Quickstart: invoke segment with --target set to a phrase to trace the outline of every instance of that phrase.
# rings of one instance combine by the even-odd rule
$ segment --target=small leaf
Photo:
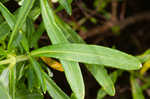
[[[44,92],[46,91],[46,86],[41,72],[39,63],[33,58],[29,56],[30,61],[37,76],[38,80],[39,80],[41,85]]]
[[[31,47],[38,48],[38,41],[45,30],[44,23],[42,22],[38,27],[36,31],[33,33],[34,37],[33,39],[32,37],[31,44],[30,42],[31,46]]]
[[[111,78],[114,84],[115,84],[118,77],[121,76],[122,72],[123,71],[117,70],[113,72],[110,74],[110,76]],[[97,97],[96,99],[102,99],[107,95],[106,90],[105,90],[102,88],[101,88],[98,90]]]
[[[25,72],[25,65],[22,61],[22,63],[18,63],[16,68],[17,74],[16,72],[17,78],[16,76],[18,82],[23,76]]]
[[[32,17],[27,17],[26,22],[26,35],[25,35],[28,41],[32,41],[32,39],[34,35],[35,30],[34,25],[34,23],[32,19],[30,18]],[[28,42],[28,45],[31,45],[31,42]]]
[[[53,99],[71,99],[56,85],[56,84],[47,74],[43,72],[43,74],[46,79],[47,86],[47,90]]]
[[[26,52],[29,52],[29,45],[27,44],[29,44],[27,39],[23,33],[22,36],[21,43]]]
[[[111,79],[108,74],[106,69],[102,66],[94,65],[86,65],[86,66],[88,69],[90,71],[97,81],[109,95],[114,96],[115,94],[115,90],[114,85]]]
[[[27,81],[28,81],[28,88],[32,93],[33,89],[36,87],[36,88],[39,88],[40,87],[40,84],[38,82],[36,74],[34,74],[34,71],[33,68],[31,67],[31,65],[28,65],[29,67],[26,73],[27,76]],[[39,86],[38,86],[39,85]]]
[[[35,21],[40,15],[40,7],[39,6],[37,7],[32,8],[29,14],[29,15],[32,19],[33,20]]]
[[[69,15],[71,15],[72,12],[71,5],[69,2],[69,0],[58,0],[58,1],[66,10]]]

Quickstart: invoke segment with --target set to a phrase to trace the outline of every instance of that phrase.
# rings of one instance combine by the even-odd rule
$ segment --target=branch
[[[92,29],[85,33],[85,37],[84,35],[83,39],[87,39],[86,38],[94,36],[99,34],[103,34],[107,31],[114,26],[120,26],[120,30],[124,30],[122,29],[127,28],[125,27],[131,24],[135,24],[133,23],[139,22],[145,20],[150,20],[150,12],[143,12],[145,13],[140,13],[136,15],[132,16],[129,17],[124,20],[120,21],[112,21],[110,20],[103,25],[102,26],[98,26]]]

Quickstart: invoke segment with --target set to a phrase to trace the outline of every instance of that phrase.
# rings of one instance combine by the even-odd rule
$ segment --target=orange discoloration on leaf
[[[51,58],[45,57],[41,57],[41,58],[47,65],[56,70],[63,72],[64,70],[61,64],[55,60]]]

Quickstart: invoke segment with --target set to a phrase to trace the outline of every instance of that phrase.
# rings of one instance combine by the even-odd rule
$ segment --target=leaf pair
[[[60,27],[56,22],[55,16],[47,1],[48,0],[40,0],[42,16],[45,26],[46,29],[49,37],[51,40],[53,44],[57,44],[61,43],[61,44],[65,43],[69,43],[69,42],[66,38],[64,34],[62,29]],[[68,61],[60,60],[61,63],[64,69],[66,77],[69,83],[71,88],[76,95],[76,97],[83,99],[84,97],[84,93],[85,93],[84,89],[84,85],[82,76],[80,68],[78,63],[70,61]]]

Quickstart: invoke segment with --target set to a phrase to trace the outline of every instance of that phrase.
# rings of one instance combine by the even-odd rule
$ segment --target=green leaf
[[[142,90],[140,86],[136,80],[133,76],[133,75],[130,76],[130,80],[132,91],[132,95],[133,99],[145,99],[143,94],[142,91]]]
[[[141,64],[139,60],[132,56],[117,50],[105,47],[93,45],[77,44],[58,44],[50,46],[49,46],[38,49],[31,52],[32,56],[41,56],[52,57],[66,60],[71,61],[81,62],[91,64],[103,65],[116,68],[128,70],[136,70],[140,68],[141,68]]]
[[[0,2],[0,10],[2,13],[2,14],[6,20],[11,29],[13,29],[13,28],[15,24],[14,24],[16,20],[15,18],[4,5]]]
[[[49,5],[47,1],[48,0],[40,0],[41,4],[41,10],[42,16],[45,26],[46,29],[49,37],[51,40],[53,44],[64,43],[69,43],[64,34],[62,30],[56,22],[55,19],[55,15]],[[84,98],[85,91],[84,84],[80,68],[78,64],[74,62],[61,60],[61,62],[63,66],[65,73],[67,79],[71,88],[75,94],[77,98],[82,99]]]
[[[9,69],[7,68],[4,70],[3,71],[0,76],[0,99],[11,99],[9,95],[9,90],[8,92],[9,87],[8,89],[9,79]]]
[[[43,73],[44,77],[46,78],[47,88],[47,89],[49,93],[53,99],[71,99],[56,85],[56,83],[45,73]]]
[[[0,15],[0,24],[4,22],[4,19],[2,15]]]
[[[84,99],[84,93],[85,95],[84,89],[85,91],[83,80],[81,71],[78,63],[77,62],[69,61],[60,60],[64,68],[66,77],[68,82],[69,83],[71,88],[75,94],[77,98],[78,99]]]
[[[29,17],[27,17],[26,22],[26,36],[28,40],[28,41],[32,41],[33,35],[34,37],[35,27],[34,29],[34,24],[33,20]],[[29,45],[32,45],[30,44],[32,43],[28,42]]]
[[[69,25],[64,22],[57,16],[55,17],[56,19],[57,24],[61,27],[61,29],[65,32],[63,32],[68,41],[72,43],[85,43],[83,39],[72,29]]]
[[[5,88],[1,83],[0,81],[0,99],[11,99],[8,93]]]
[[[14,38],[21,28],[27,17],[35,1],[36,0],[25,0],[22,7],[21,8],[19,12],[19,15],[18,15],[16,23],[14,27],[11,35],[10,38],[8,45],[8,47],[9,49],[11,45],[13,40],[14,40]]]
[[[17,70],[16,75],[17,81],[18,81],[24,76],[25,72],[25,63],[23,62],[21,63],[17,63],[16,72]]]
[[[4,40],[10,31],[10,29],[6,22],[2,22],[4,23],[0,24],[0,40]]]
[[[12,99],[15,99],[16,87],[16,67],[12,67],[14,68],[10,68],[9,77],[9,90],[10,94],[12,97]]]
[[[121,76],[122,72],[121,70],[118,70],[114,71],[114,72],[110,74],[111,80],[112,78],[113,83],[115,83],[118,77]],[[97,94],[97,98],[95,99],[102,99],[107,95],[106,90],[103,89],[105,88],[100,88]]]
[[[33,58],[29,56],[30,61],[37,76],[38,80],[39,80],[41,85],[44,92],[46,91],[46,85],[43,78],[42,73],[40,69],[40,66],[38,62]]]
[[[32,92],[35,87],[39,88],[40,87],[40,83],[39,85],[38,87],[38,83],[37,80],[38,82],[36,74],[34,74],[34,71],[32,67],[31,66],[30,64],[29,67],[26,73],[27,77],[28,85],[28,89]]]
[[[90,71],[97,81],[109,95],[114,96],[115,94],[115,90],[114,85],[111,79],[108,74],[106,69],[102,66],[96,65],[86,65],[87,69]]]
[[[9,88],[8,89],[9,83],[9,69],[7,68],[5,69],[4,69],[0,76],[0,83],[4,85],[3,86],[6,88],[7,92]]]
[[[23,33],[22,36],[21,43],[26,52],[29,52],[29,45],[27,44],[29,44],[27,39]]]
[[[44,99],[44,97],[41,93],[33,91],[31,92],[28,91],[30,90],[22,89],[18,89],[16,93],[16,99]]]
[[[44,23],[42,22],[38,27],[36,31],[35,31],[33,35],[34,35],[34,38],[32,38],[31,43],[31,47],[38,48],[38,41],[45,30]]]
[[[70,5],[70,0],[58,0],[58,1],[66,10],[69,15],[71,15],[72,11],[71,4]]]
[[[48,0],[39,0],[41,1],[40,5],[41,3],[41,10],[42,16],[44,23],[46,29],[49,37],[53,44],[64,43],[68,43],[67,39],[66,39],[64,34],[61,32],[63,32],[55,21],[55,17],[53,12],[49,5],[50,4],[46,1]]]
[[[34,8],[30,11],[29,15],[32,19],[33,20],[35,21],[39,16],[40,14],[40,7],[39,6]]]

